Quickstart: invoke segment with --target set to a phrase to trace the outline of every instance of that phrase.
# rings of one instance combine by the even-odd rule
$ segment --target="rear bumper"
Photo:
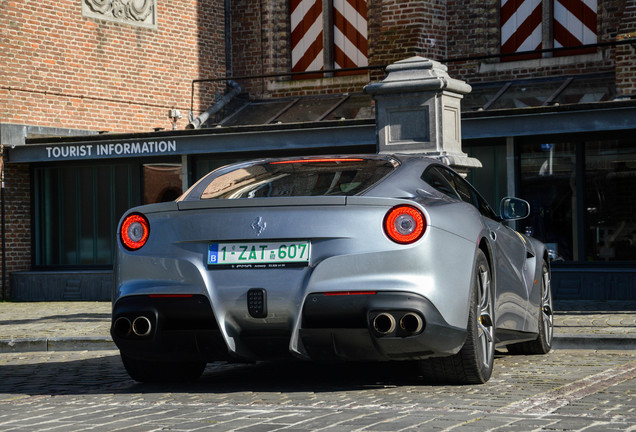
[[[422,296],[400,292],[380,292],[369,295],[352,295],[334,296],[322,294],[313,294],[308,297],[303,308],[302,323],[299,333],[302,346],[310,358],[317,360],[373,361],[410,360],[455,354],[463,346],[466,336],[466,330],[450,326],[432,304]],[[421,330],[415,331],[410,327],[403,328],[400,321],[407,315],[418,315],[422,320]],[[379,315],[387,315],[393,318],[393,326],[378,329],[374,322]]]
[[[409,360],[452,355],[462,347],[466,337],[466,330],[450,326],[432,304],[422,296],[403,292],[378,292],[374,294],[350,295],[329,295],[322,293],[311,294],[305,300],[296,331],[269,328],[264,319],[262,328],[256,327],[244,331],[238,330],[238,343],[247,349],[240,356],[228,346],[207,297],[200,295],[181,297],[156,297],[141,295],[120,298],[114,305],[111,332],[114,342],[122,352],[132,357],[150,360],[231,360],[250,361],[286,357],[293,354],[315,361],[374,361]],[[391,326],[379,327],[376,320],[381,314]],[[420,325],[402,325],[407,315]]]
[[[158,360],[211,361],[228,358],[228,351],[207,298],[201,295],[196,295],[185,297],[154,297],[146,295],[122,297],[114,304],[110,331],[113,340],[121,352],[135,358],[150,360]],[[146,317],[149,328],[147,334],[136,334],[133,328],[133,322]]]

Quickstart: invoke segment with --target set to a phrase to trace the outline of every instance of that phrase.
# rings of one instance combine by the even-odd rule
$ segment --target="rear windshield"
[[[337,195],[352,196],[367,190],[393,171],[399,164],[398,160],[355,158],[324,158],[270,161],[247,166],[242,165],[213,179],[202,194],[201,199],[229,199],[271,197],[329,196]]]

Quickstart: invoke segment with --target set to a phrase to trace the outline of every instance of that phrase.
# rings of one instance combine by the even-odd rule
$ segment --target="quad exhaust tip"
[[[144,337],[149,335],[152,330],[152,324],[149,318],[142,316],[136,318],[132,321],[127,317],[123,316],[116,319],[113,325],[113,331],[115,335],[121,338],[129,337],[132,334],[139,337]]]
[[[419,315],[415,313],[409,312],[402,316],[399,323],[401,329],[407,333],[412,334],[416,334],[422,331],[423,327],[423,320]]]
[[[132,330],[134,334],[141,337],[149,335],[152,329],[152,325],[150,321],[147,317],[143,316],[138,316],[132,323]]]
[[[115,320],[113,327],[114,332],[117,336],[122,337],[127,337],[130,335],[132,328],[132,323],[128,318],[124,317],[120,317]]]
[[[378,335],[382,336],[391,335],[400,337],[411,336],[421,333],[424,328],[424,319],[418,313],[412,312],[396,311],[394,312],[382,312],[377,314],[371,321],[372,328]]]
[[[396,326],[396,322],[394,316],[388,313],[384,312],[377,315],[373,320],[373,327],[379,334],[384,335],[391,333],[395,330]]]

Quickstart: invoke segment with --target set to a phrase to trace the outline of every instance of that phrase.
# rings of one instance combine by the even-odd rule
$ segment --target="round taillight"
[[[146,218],[142,214],[133,213],[125,218],[121,226],[120,236],[122,243],[127,250],[138,250],[145,244],[149,236],[150,227]]]
[[[420,239],[423,235],[426,229],[426,220],[423,213],[415,207],[407,205],[401,205],[391,209],[387,214],[384,221],[384,228],[387,235],[390,239],[397,243],[404,244],[410,244]]]

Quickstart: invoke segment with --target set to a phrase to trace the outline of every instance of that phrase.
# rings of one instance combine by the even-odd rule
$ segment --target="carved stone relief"
[[[137,26],[152,28],[156,28],[156,0],[82,0],[82,16]]]

